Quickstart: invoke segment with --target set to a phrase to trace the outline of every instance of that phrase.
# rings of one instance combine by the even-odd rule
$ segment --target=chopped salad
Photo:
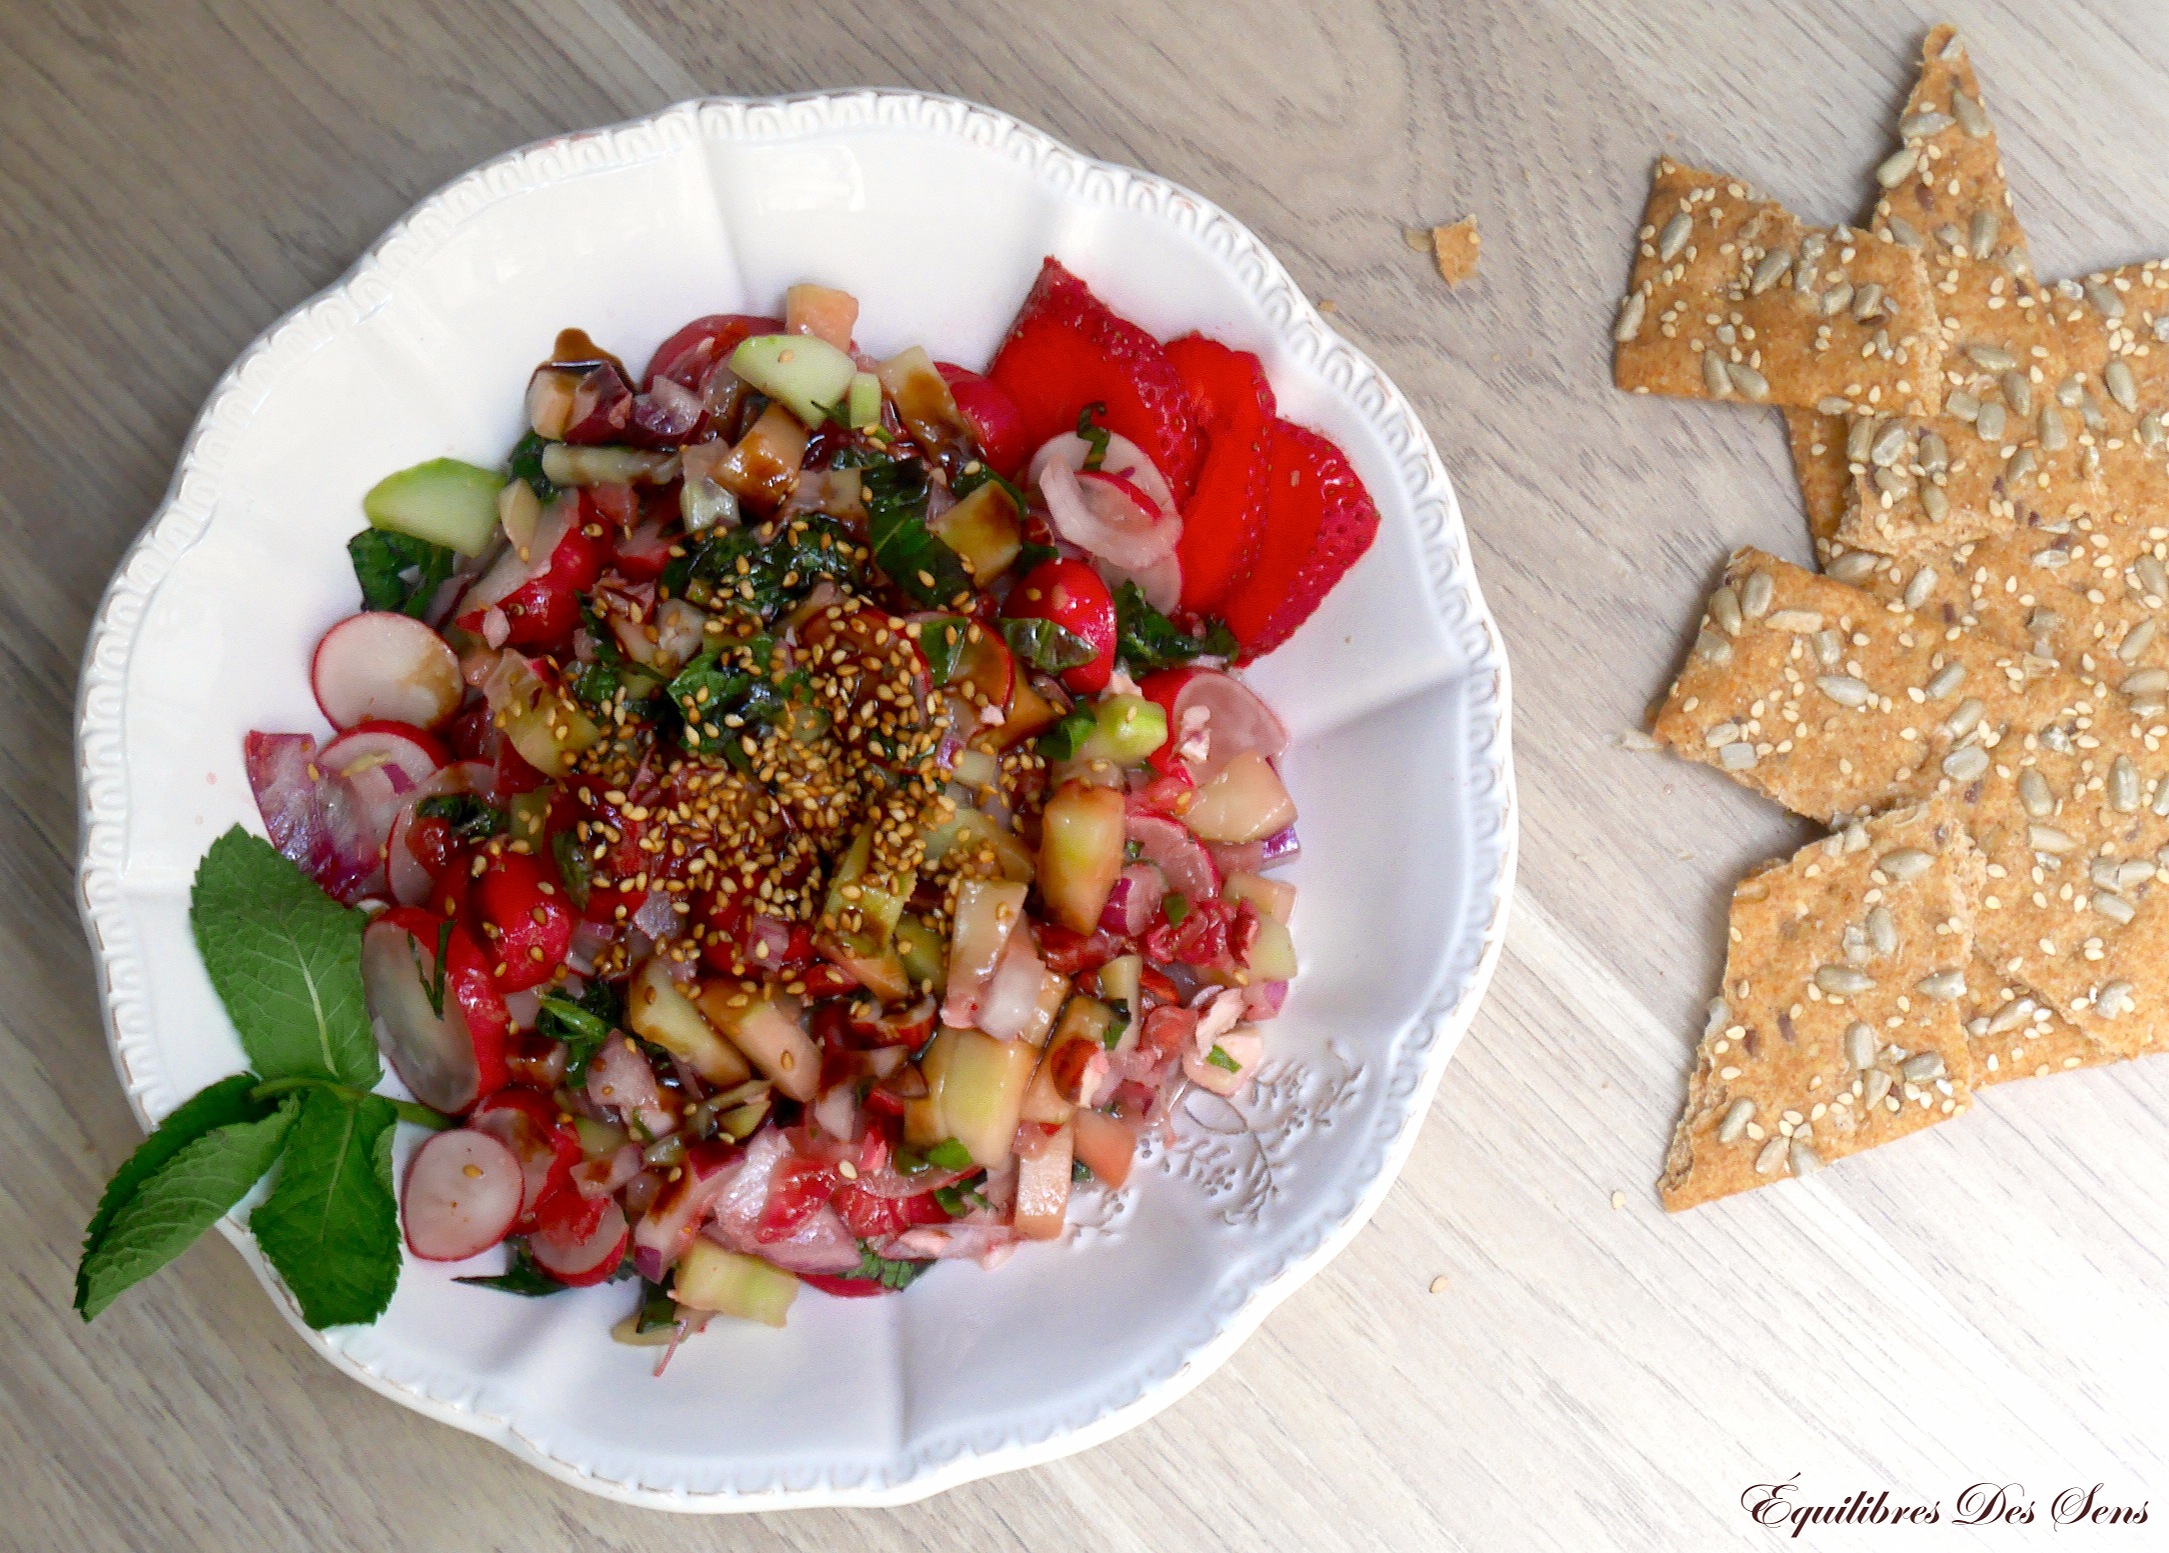
[[[1292,979],[1296,807],[1278,771],[1288,733],[1237,669],[1285,641],[1373,539],[1378,514],[1345,457],[1320,434],[1280,418],[1258,357],[1195,334],[1164,343],[1114,313],[1051,257],[983,373],[911,349],[879,360],[856,347],[857,300],[819,284],[791,287],[781,317],[703,316],[668,338],[640,374],[572,329],[528,381],[525,432],[500,470],[439,458],[383,479],[349,548],[366,607],[321,638],[311,682],[335,734],[250,733],[245,764],[272,845],[358,920],[360,981],[376,1043],[433,1126],[396,1188],[404,1244],[419,1258],[458,1263],[509,1243],[505,1271],[466,1280],[525,1296],[623,1278],[641,1291],[618,1336],[673,1346],[717,1313],[779,1324],[802,1284],[840,1296],[890,1294],[948,1257],[998,1264],[1021,1242],[1061,1235],[1075,1182],[1125,1184],[1140,1137],[1169,1125],[1191,1086],[1234,1097],[1252,1080]]]

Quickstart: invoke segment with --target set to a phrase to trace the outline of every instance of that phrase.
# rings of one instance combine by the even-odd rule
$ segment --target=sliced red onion
[[[613,1108],[628,1120],[637,1122],[654,1138],[676,1131],[678,1119],[673,1109],[665,1104],[659,1083],[646,1058],[621,1035],[614,1033],[591,1063],[586,1087],[589,1098],[598,1105]]]
[[[1039,488],[1047,501],[1051,522],[1063,537],[1094,555],[1134,572],[1140,572],[1172,553],[1181,533],[1180,519],[1163,519],[1141,508],[1112,482],[1092,481],[1089,490],[1068,463],[1051,459],[1040,477]]]
[[[246,772],[273,846],[330,894],[348,904],[383,890],[381,836],[368,805],[364,804],[350,782],[320,766],[315,738],[307,735],[251,732],[243,742]]]
[[[989,981],[975,1020],[979,1029],[1002,1040],[1015,1039],[1033,1021],[1045,979],[1045,967],[1031,945],[1028,932],[1013,932]]]
[[[692,431],[705,413],[705,402],[700,394],[671,378],[658,376],[646,391],[634,397],[630,423],[657,441],[677,441]]]
[[[1154,865],[1165,879],[1166,887],[1193,902],[1217,898],[1221,885],[1219,872],[1206,848],[1182,824],[1151,813],[1133,810],[1126,818],[1126,839],[1138,846],[1142,861]]]
[[[1208,850],[1224,877],[1239,873],[1255,874],[1297,859],[1301,847],[1293,824],[1262,840],[1243,843],[1208,844]]]
[[[1167,889],[1166,881],[1157,866],[1139,862],[1124,868],[1113,888],[1098,924],[1104,931],[1133,938],[1147,930],[1158,913]]]
[[[1244,989],[1245,1018],[1254,1022],[1262,1022],[1277,1017],[1285,1003],[1289,984],[1285,981],[1256,982]]]
[[[592,1200],[611,1195],[630,1181],[643,1167],[642,1149],[637,1144],[627,1143],[610,1155],[600,1160],[582,1162],[572,1168],[571,1177],[574,1185],[581,1195]]]
[[[649,891],[641,906],[631,917],[631,924],[654,941],[662,942],[675,935],[680,929],[680,919],[674,908],[674,897],[667,891],[657,889]]]

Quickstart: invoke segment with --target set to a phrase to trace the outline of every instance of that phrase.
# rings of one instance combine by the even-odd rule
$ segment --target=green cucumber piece
[[[881,417],[882,390],[879,379],[871,373],[859,372],[854,374],[849,385],[846,419],[852,429],[862,429],[879,425]]]
[[[1161,748],[1168,736],[1165,712],[1160,706],[1139,696],[1117,694],[1104,697],[1094,708],[1094,727],[1076,753],[1079,758],[1107,760],[1125,766],[1138,764]]]
[[[405,469],[383,479],[364,496],[363,508],[372,526],[444,546],[470,556],[479,555],[489,546],[499,526],[498,495],[507,482],[506,475],[449,458],[439,458]]]
[[[748,337],[738,345],[729,361],[731,370],[756,390],[789,407],[808,427],[819,427],[827,420],[829,411],[849,392],[858,367],[849,355],[816,336],[781,334]]]

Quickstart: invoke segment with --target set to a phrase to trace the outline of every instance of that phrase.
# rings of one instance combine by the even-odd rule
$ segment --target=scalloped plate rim
[[[78,780],[77,905],[98,973],[97,988],[108,1053],[131,1111],[147,1132],[152,1122],[120,1044],[112,972],[121,961],[101,934],[97,889],[104,877],[93,848],[108,826],[125,825],[125,805],[105,814],[95,802],[87,748],[95,735],[120,737],[117,708],[110,727],[91,723],[93,696],[107,687],[99,652],[116,642],[132,648],[142,617],[122,629],[110,617],[134,570],[175,514],[204,442],[240,390],[245,373],[291,325],[384,266],[386,252],[433,210],[461,221],[514,192],[488,188],[489,175],[554,147],[618,136],[688,112],[698,126],[706,110],[816,109],[812,133],[890,128],[953,135],[953,126],[830,118],[839,105],[893,102],[937,107],[993,120],[1006,144],[1021,138],[1114,180],[1097,196],[1080,182],[1065,192],[1095,202],[1118,202],[1123,183],[1152,184],[1229,226],[1265,263],[1252,295],[1279,290],[1294,303],[1280,337],[1307,323],[1368,370],[1387,397],[1378,410],[1365,410],[1342,384],[1327,385],[1375,426],[1395,407],[1407,418],[1444,512],[1437,535],[1423,537],[1427,560],[1451,551],[1470,624],[1482,633],[1488,649],[1466,673],[1442,685],[1491,676],[1490,756],[1499,818],[1496,870],[1478,958],[1452,1002],[1440,1009],[1437,994],[1406,1027],[1434,1026],[1422,1073],[1370,1183],[1340,1223],[1247,1296],[1211,1338],[1191,1349],[1173,1373],[1088,1423],[984,1450],[966,1448],[893,1484],[694,1492],[600,1477],[530,1442],[511,1420],[378,1375],[302,1321],[298,1307],[242,1225],[227,1217],[218,1224],[303,1341],[337,1369],[409,1409],[489,1441],[563,1483],[619,1502],[684,1513],[751,1513],[790,1508],[897,1507],[991,1475],[1058,1460],[1120,1435],[1173,1404],[1216,1370],[1277,1306],[1331,1261],[1373,1217],[1406,1161],[1445,1070],[1487,990],[1503,947],[1518,861],[1518,805],[1511,746],[1511,675],[1505,645],[1481,592],[1451,479],[1414,408],[1369,357],[1330,327],[1263,241],[1214,202],[1158,174],[1092,157],[1002,110],[945,94],[889,88],[854,88],[759,97],[716,95],[691,98],[615,123],[552,135],[507,150],[455,176],[412,205],[332,282],[283,313],[252,340],[219,377],[188,432],[172,477],[152,515],[120,559],[92,615],[76,696],[74,749]],[[449,195],[471,184],[483,185],[480,206],[452,211]],[[799,125],[744,138],[772,144],[800,137]],[[163,576],[139,591],[146,604]],[[606,169],[566,168],[564,178]]]

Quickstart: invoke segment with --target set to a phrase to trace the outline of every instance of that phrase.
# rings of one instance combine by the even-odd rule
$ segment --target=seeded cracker
[[[1723,992],[1713,1006],[1659,1188],[1666,1209],[1677,1212],[1881,1144],[1957,1114],[1971,1103],[1971,1062],[1955,999],[1973,950],[1973,904],[1985,877],[1984,863],[1950,805],[1935,803],[1899,809],[1846,829],[1750,876],[1734,890]]]
[[[1851,490],[1851,473],[1845,451],[1847,421],[1842,417],[1789,408],[1782,412],[1809,528],[1819,558],[1827,563]]]
[[[1850,229],[1814,230],[1735,180],[1659,159],[1629,288],[1615,323],[1615,381],[1624,389],[1693,398],[1730,399],[1804,409],[1826,406],[1925,416],[1941,406],[1941,335],[1918,253]],[[1830,296],[1871,297],[1874,307],[1827,307]]]
[[[1994,135],[1970,61],[1952,29],[1938,26],[1927,35],[1919,80],[1899,120],[1900,146],[1875,169],[1881,194],[1869,223],[1871,231],[1923,254],[1949,348],[1943,359],[1944,414],[1931,419],[1855,426],[1850,437],[1854,490],[1838,535],[1846,545],[1914,561],[2039,518],[2053,522],[2102,509],[2097,425],[2082,398],[2059,397],[2058,387],[2100,360],[2099,333],[2086,319],[2059,320],[2047,290],[2035,282]]]
[[[1653,730],[1675,752],[1718,767],[1795,811],[1828,821],[1937,798],[1953,802],[1989,862],[1989,881],[1976,929],[1983,957],[1994,979],[2032,989],[2050,1009],[2115,1055],[2135,1055],[2169,1014],[2169,885],[2157,886],[2156,860],[2169,845],[2169,758],[2157,720],[2134,714],[2121,693],[1925,613],[1914,614],[1750,549],[1736,553]]]

